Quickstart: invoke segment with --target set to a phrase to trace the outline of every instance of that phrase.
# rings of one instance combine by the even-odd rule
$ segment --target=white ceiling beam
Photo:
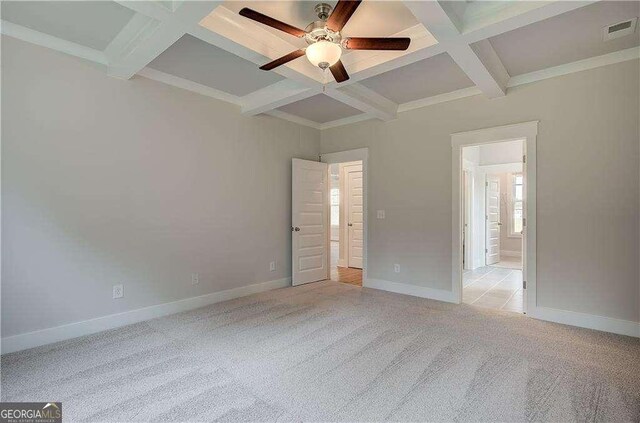
[[[196,25],[216,7],[220,2],[216,1],[198,2],[179,2],[174,12],[166,8],[160,3],[148,1],[141,2],[135,1],[119,1],[122,5],[131,9],[138,13],[121,31],[105,50],[109,61],[108,75],[128,79],[141,70],[184,35],[192,26]]]
[[[461,22],[452,12],[448,11],[437,1],[420,2],[410,1],[404,2],[414,15],[433,35],[456,63],[476,85],[490,98],[500,97],[506,95],[506,86],[509,76],[497,55],[487,40],[475,48],[461,40]]]
[[[332,98],[368,114],[384,121],[392,120],[397,118],[398,105],[385,97],[360,84],[352,84],[344,87],[327,89],[325,94]]]
[[[147,67],[137,73],[137,75],[169,85],[173,86],[202,95],[237,105],[241,105],[240,97],[188,80]]]
[[[242,114],[255,115],[269,111],[297,101],[311,97],[322,92],[321,86],[311,88],[291,80],[284,80],[256,91],[241,98],[242,106]]]
[[[509,75],[500,61],[488,40],[482,40],[483,45],[482,49],[465,44],[459,45],[452,45],[447,48],[447,52],[456,63],[474,83],[480,90],[490,98],[500,97],[506,95],[506,85],[509,79]]]

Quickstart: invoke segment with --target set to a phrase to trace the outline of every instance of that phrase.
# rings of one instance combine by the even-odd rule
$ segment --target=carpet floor
[[[508,421],[640,421],[640,339],[538,321],[518,314],[444,303],[333,282],[323,282],[262,293],[105,332],[2,356],[2,401],[63,401],[64,421],[154,421]]]

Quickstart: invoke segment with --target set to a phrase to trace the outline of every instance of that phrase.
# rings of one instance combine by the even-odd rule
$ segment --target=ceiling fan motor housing
[[[336,32],[332,31],[326,27],[326,22],[322,20],[318,20],[308,25],[305,30],[306,31],[305,40],[308,44],[312,44],[318,42],[316,41],[324,40],[340,44],[342,38],[340,32]]]

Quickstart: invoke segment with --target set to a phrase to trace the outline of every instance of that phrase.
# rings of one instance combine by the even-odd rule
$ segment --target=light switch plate
[[[400,265],[398,264],[394,264],[394,272],[396,273],[400,273]]]
[[[377,210],[377,218],[380,219],[385,219],[385,210]]]
[[[277,262],[273,261],[271,262],[270,263],[270,271],[275,271],[276,269],[276,263]]]

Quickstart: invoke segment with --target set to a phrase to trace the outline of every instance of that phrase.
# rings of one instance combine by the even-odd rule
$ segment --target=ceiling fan
[[[343,38],[340,32],[360,4],[361,0],[339,0],[334,10],[330,4],[323,3],[317,4],[314,9],[320,20],[311,23],[303,30],[248,8],[244,8],[240,11],[240,15],[300,38],[304,38],[309,46],[305,49],[299,49],[264,65],[259,68],[265,70],[271,70],[297,58],[305,55],[312,64],[324,70],[328,68],[338,83],[348,80],[349,76],[341,61],[342,49],[355,50],[406,50],[409,46],[411,40],[407,37],[386,38],[354,37]]]

